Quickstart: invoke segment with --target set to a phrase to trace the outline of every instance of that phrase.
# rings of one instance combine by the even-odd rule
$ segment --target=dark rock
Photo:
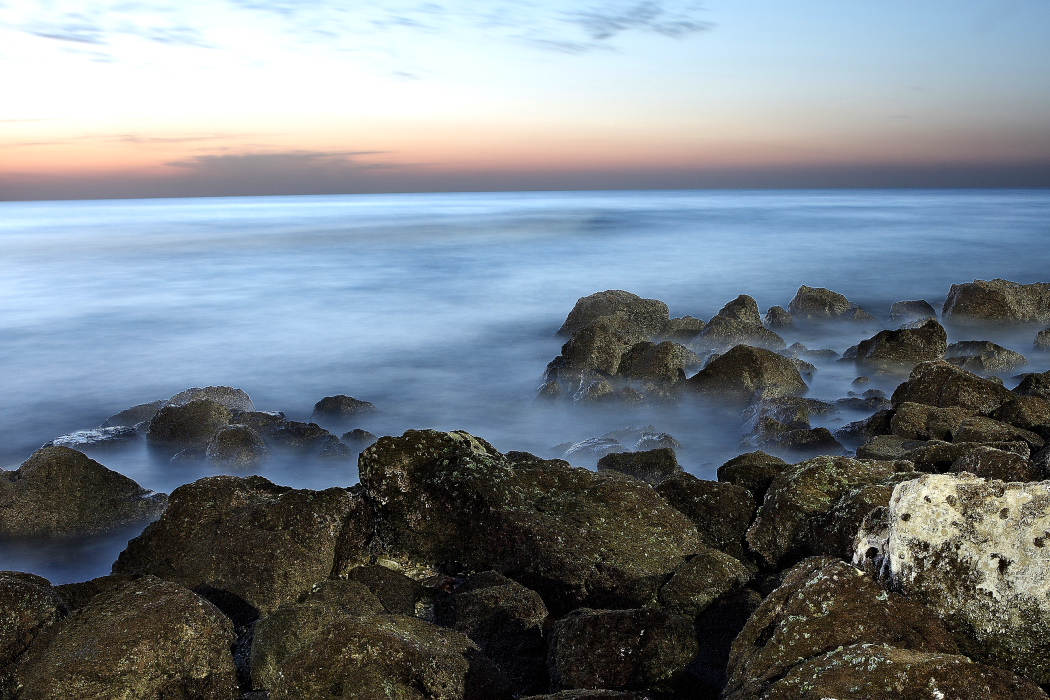
[[[1027,364],[1026,358],[1020,354],[989,341],[959,341],[948,346],[945,355],[945,359],[952,364],[972,372],[1000,372],[1013,370],[1017,367]]]
[[[535,695],[522,698],[521,700],[651,700],[651,696],[644,692],[617,691],[598,689],[581,689],[579,690],[566,690],[551,694]]]
[[[119,575],[111,574],[82,582],[63,584],[55,587],[58,593],[68,605],[71,611],[77,611],[86,606],[96,596],[136,580],[137,576]]]
[[[555,614],[583,605],[631,607],[654,601],[659,584],[700,545],[695,526],[645,484],[613,472],[596,472],[571,467],[561,460],[512,463],[489,444],[464,432],[427,431],[409,431],[400,437],[384,437],[361,454],[358,470],[366,498],[378,508],[374,549],[411,567],[421,564],[458,571],[491,569],[505,574],[540,593]]]
[[[251,399],[243,390],[226,386],[211,386],[203,388],[191,388],[183,391],[168,399],[165,406],[182,406],[196,400],[204,399],[216,402],[232,410],[243,411],[255,411],[255,407]]]
[[[951,442],[964,421],[977,415],[975,410],[956,407],[940,408],[926,404],[906,402],[899,404],[890,421],[890,430],[893,434],[912,440],[929,440],[933,439]]]
[[[318,454],[318,458],[324,460],[342,460],[344,461],[351,460],[357,453],[349,447],[336,439],[328,441]]]
[[[1012,391],[1017,394],[1027,396],[1033,396],[1045,399],[1050,400],[1050,371],[1042,373],[1026,373],[1018,384]]]
[[[343,434],[340,439],[344,442],[356,446],[366,447],[374,442],[379,438],[371,432],[361,429],[355,429]]]
[[[848,397],[836,400],[834,404],[836,407],[849,410],[873,412],[892,408],[892,404],[888,398],[876,396],[862,397]]]
[[[857,457],[861,459],[886,460],[899,460],[908,459],[914,451],[927,445],[929,441],[905,438],[897,435],[877,435],[870,439],[856,450]]]
[[[789,466],[787,462],[780,458],[761,451],[755,451],[740,455],[731,459],[719,467],[717,471],[717,477],[720,482],[728,482],[747,489],[751,492],[757,502],[761,502],[769,486],[777,475]]]
[[[764,318],[764,324],[770,328],[783,329],[792,327],[794,323],[794,319],[790,312],[780,306],[773,306],[768,309]]]
[[[149,573],[193,588],[205,584],[230,592],[265,613],[296,597],[332,573],[336,547],[348,518],[362,507],[357,498],[345,489],[332,488],[323,491],[299,490],[275,485],[261,477],[214,476],[181,486],[171,494],[168,508],[162,517],[129,543],[112,568],[115,573]]]
[[[737,559],[716,549],[709,548],[704,550],[682,565],[660,590],[660,602],[672,613],[694,620],[718,599],[742,588],[752,579],[752,571]]]
[[[840,560],[822,557],[805,560],[791,569],[784,578],[783,583],[765,599],[733,643],[729,664],[729,680],[723,697],[729,700],[757,700],[765,697],[771,687],[801,664],[842,647],[860,643],[887,644],[900,648],[936,653],[959,653],[950,633],[936,617],[921,606],[883,588],[858,570]],[[839,697],[869,697],[848,694]],[[864,670],[858,670],[857,677],[863,677]]]
[[[884,409],[875,412],[868,418],[846,424],[834,432],[834,436],[843,443],[853,445],[867,442],[877,436],[889,432],[892,418],[894,414],[893,410]]]
[[[907,402],[920,403],[944,408],[957,407],[973,410],[986,415],[1000,407],[1003,403],[1012,398],[1011,393],[1000,384],[981,377],[943,361],[933,361],[919,364],[912,371],[908,380],[899,385],[893,393],[891,401],[896,408]]]
[[[232,418],[231,423],[246,425],[260,433],[260,435],[265,435],[271,430],[286,422],[285,412],[275,411],[264,412],[260,411],[234,411]]]
[[[579,609],[552,625],[549,661],[553,689],[592,689],[672,691],[698,650],[692,624],[686,619],[658,609],[608,610]]]
[[[759,324],[748,323],[732,317],[715,316],[705,328],[690,341],[690,348],[702,352],[721,352],[736,345],[742,344],[774,350],[785,349],[786,344],[782,337]]]
[[[572,445],[563,453],[563,458],[571,462],[576,461],[591,462],[610,454],[624,452],[627,448],[615,438],[605,437],[591,438]]]
[[[649,340],[649,335],[641,332],[624,317],[613,316],[599,318],[589,324],[575,331],[570,339],[561,347],[561,356],[565,361],[564,366],[577,372],[585,370],[598,370],[609,375],[615,375],[619,370],[621,359],[635,344]],[[564,376],[572,376],[563,369],[554,376],[548,375],[548,379],[560,379]]]
[[[141,437],[136,429],[130,426],[116,426],[110,427],[76,431],[72,433],[58,437],[44,444],[43,447],[60,446],[78,450],[105,450],[125,447],[139,442]]]
[[[680,449],[683,445],[675,438],[668,433],[644,432],[635,445],[636,451],[642,451],[665,448],[673,449]]]
[[[718,317],[729,318],[753,325],[762,325],[762,320],[757,303],[753,298],[747,295],[741,294],[735,299],[727,303],[716,315]]]
[[[572,335],[600,318],[613,316],[621,318],[626,321],[640,333],[646,336],[658,335],[670,320],[667,305],[660,301],[652,299],[643,299],[632,293],[620,290],[609,290],[583,297],[578,300],[558,333],[562,335]]]
[[[219,429],[208,444],[206,450],[206,459],[215,464],[239,468],[250,468],[269,458],[269,451],[260,435],[254,430],[246,425],[232,424]]]
[[[1039,434],[1044,439],[1050,435],[1050,401],[1040,397],[1022,395],[1005,403],[991,414],[992,418],[1025,430]]]
[[[985,479],[996,479],[1006,482],[1023,482],[1040,480],[1040,475],[1035,465],[1028,460],[1014,453],[984,446],[974,446],[976,447],[953,462],[948,472],[953,473],[968,472]]]
[[[1037,434],[991,418],[977,416],[963,420],[954,436],[954,442],[972,442],[983,443],[1023,441],[1036,450],[1046,445],[1044,439]]]
[[[1036,334],[1033,344],[1034,350],[1043,351],[1050,350],[1050,329],[1047,329],[1040,331]]]
[[[229,407],[210,399],[193,399],[184,403],[169,404],[160,409],[150,422],[147,432],[147,441],[152,445],[182,449],[187,447],[206,446],[218,430],[231,422],[233,413]]]
[[[814,458],[786,468],[774,480],[767,492],[758,516],[747,532],[746,539],[752,550],[761,557],[767,567],[776,568],[816,552],[812,540],[812,524],[823,520],[837,501],[848,489],[866,484],[880,483],[896,472],[911,470],[911,463],[823,456]]]
[[[132,480],[107,468],[78,451],[65,447],[54,446],[39,449],[15,471],[0,471],[0,535],[7,537],[29,537],[97,533],[158,517],[165,507],[166,495],[145,490]]]
[[[273,424],[261,434],[269,445],[277,448],[301,452],[310,452],[318,454],[331,445],[338,442],[338,438],[332,433],[313,422],[287,421],[280,421]]]
[[[695,524],[702,543],[742,560],[748,559],[744,542],[744,536],[753,519],[756,508],[755,498],[747,488],[726,482],[701,480],[690,474],[683,472],[659,484],[655,490],[678,510],[683,513]]]
[[[575,402],[580,403],[610,402],[616,400],[616,392],[615,388],[606,376],[597,372],[588,371],[583,374],[579,383],[579,388],[572,397]]]
[[[811,521],[811,532],[810,539],[814,552],[823,555],[835,556],[850,560],[854,552],[854,540],[857,532],[867,515],[877,508],[887,506],[896,484],[922,476],[919,472],[907,471],[893,474],[877,483],[865,484],[847,489],[824,516]]]
[[[865,321],[875,320],[873,316],[848,300],[845,296],[824,288],[813,288],[803,285],[789,304],[788,309],[795,318],[801,318],[809,320],[827,320],[831,319],[842,320]]]
[[[67,614],[69,609],[63,599],[47,579],[28,573],[4,571],[0,573],[0,696],[7,697],[3,690],[8,683],[8,671],[11,665],[29,646],[38,635]]]
[[[983,447],[987,447],[1008,452],[1017,455],[1023,460],[1027,460],[1031,455],[1030,447],[1024,442],[964,443],[953,444],[935,440],[931,440],[913,448],[906,452],[904,458],[912,461],[917,471],[929,473],[944,473],[951,469],[952,464],[978,449]]]
[[[762,441],[761,445],[769,450],[796,457],[819,455],[844,455],[849,452],[835,437],[830,430],[824,427],[788,430],[771,435]]]
[[[826,402],[802,397],[773,395],[768,397],[762,396],[752,402],[744,412],[745,430],[761,437],[763,432],[762,422],[770,418],[785,429],[797,429],[810,428],[810,415],[827,415],[835,412],[835,406]]]
[[[702,360],[698,355],[685,347],[670,341],[663,341],[658,344],[645,341],[633,345],[622,357],[618,369],[619,375],[632,379],[657,381],[671,383],[685,379],[685,368],[699,366]]]
[[[313,411],[315,415],[344,419],[377,412],[376,407],[370,402],[361,400],[342,394],[323,398],[315,404]]]
[[[989,281],[975,280],[971,283],[952,285],[942,311],[942,316],[946,321],[969,324],[980,323],[1047,323],[1050,319],[1050,284],[1039,283],[1021,284],[999,279]]]
[[[674,450],[670,448],[658,448],[652,450],[633,452],[610,453],[600,458],[597,464],[598,471],[613,470],[637,478],[655,486],[684,472],[677,460]]]
[[[45,635],[38,636],[15,670],[17,698],[160,698],[176,700],[230,700],[238,695],[235,668],[230,648],[234,637],[231,623],[213,605],[179,585],[148,576],[131,581],[95,596],[85,608],[53,625]]]
[[[846,351],[844,358],[853,360],[859,363],[880,363],[913,364],[940,359],[945,353],[947,346],[947,333],[936,319],[929,319],[925,321],[907,325],[897,330],[882,330],[871,338],[862,342]]]
[[[386,612],[411,616],[416,614],[417,606],[423,596],[423,585],[403,573],[380,565],[366,565],[353,568],[347,573],[347,579],[361,583],[378,596]]]
[[[890,311],[890,319],[894,321],[904,322],[919,321],[923,321],[930,318],[936,319],[937,315],[935,310],[926,300],[911,300],[892,303]]]
[[[121,427],[133,427],[143,422],[147,422],[153,418],[159,409],[165,405],[168,401],[162,400],[137,405],[120,412],[111,417],[101,424],[100,428]]]
[[[729,402],[744,403],[749,401],[757,390],[768,386],[787,395],[800,395],[809,389],[791,360],[769,350],[742,345],[738,345],[711,361],[703,370],[687,380],[687,387],[701,394],[719,398]]]
[[[687,341],[691,339],[701,332],[706,325],[704,321],[690,316],[683,316],[685,317],[670,319],[657,336],[678,341]]]

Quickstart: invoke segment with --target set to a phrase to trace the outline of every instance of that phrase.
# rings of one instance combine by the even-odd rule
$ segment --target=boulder
[[[401,572],[381,565],[376,564],[354,567],[347,572],[347,579],[363,584],[379,598],[385,611],[392,614],[416,615],[417,608],[424,595],[423,585]]]
[[[313,410],[314,414],[334,418],[345,419],[376,412],[376,407],[370,402],[361,400],[345,395],[327,396],[316,403]]]
[[[992,323],[1050,323],[1050,284],[1041,283],[1021,284],[1000,279],[994,279],[990,281],[976,280],[970,283],[952,285],[943,307],[942,316],[946,321],[959,324]]]
[[[1022,395],[1005,403],[992,413],[990,417],[1021,429],[1039,434],[1044,439],[1050,435],[1050,403],[1047,399],[1036,396],[1026,396]]]
[[[960,341],[948,345],[944,356],[947,361],[957,366],[972,372],[1001,372],[1010,371],[1027,363],[1026,358],[1021,354],[989,341]]]
[[[986,443],[1023,441],[1033,449],[1038,449],[1044,446],[1045,442],[1038,434],[991,418],[980,416],[975,416],[963,420],[954,435],[954,442],[969,442]]]
[[[331,574],[338,542],[350,534],[343,532],[346,521],[364,507],[349,490],[336,488],[318,491],[277,486],[262,477],[216,476],[204,478],[176,489],[163,516],[130,542],[113,566],[113,573],[150,574],[193,588],[206,584],[237,596],[264,614],[291,600]]]
[[[1050,350],[1050,329],[1044,329],[1037,333],[1033,342],[1033,347],[1035,350],[1042,351]]]
[[[355,447],[362,449],[375,442],[379,438],[371,432],[361,429],[355,429],[345,433],[340,436],[340,440],[349,445]]]
[[[617,691],[598,689],[584,689],[580,690],[566,690],[550,694],[528,696],[520,700],[651,700],[651,696],[647,693],[643,692]]]
[[[99,426],[100,428],[121,427],[133,427],[139,424],[149,422],[153,417],[168,401],[162,399],[157,401],[137,405],[122,411],[114,415],[109,418]]]
[[[15,471],[0,470],[0,537],[31,537],[99,533],[158,517],[166,505],[167,495],[146,490],[130,479],[107,468],[78,451],[65,447],[55,446],[39,449]]]
[[[637,343],[649,340],[649,336],[641,332],[625,318],[620,316],[601,317],[574,332],[572,336],[561,348],[561,356],[565,361],[553,377],[548,370],[548,379],[559,379],[572,376],[572,370],[577,374],[585,370],[595,370],[614,376],[619,370],[622,357]]]
[[[845,646],[861,643],[887,644],[899,648],[935,653],[959,653],[951,634],[937,618],[921,606],[883,588],[860,571],[838,559],[819,557],[805,560],[788,571],[781,584],[761,604],[733,643],[728,667],[729,677],[723,696],[727,700],[760,700],[780,680],[802,664]],[[869,697],[863,695],[847,694],[839,697]],[[864,671],[858,670],[857,677],[863,677]]]
[[[890,311],[890,319],[894,321],[905,323],[915,321],[923,321],[927,319],[936,319],[937,315],[935,310],[926,300],[910,300],[892,303]]]
[[[884,435],[890,431],[890,426],[894,411],[887,409],[880,409],[867,418],[848,423],[835,431],[834,436],[842,443],[852,445],[863,444],[880,435]]]
[[[776,569],[814,553],[813,531],[820,527],[837,501],[848,489],[866,484],[880,483],[896,472],[910,470],[911,463],[823,456],[811,459],[786,468],[772,482],[754,522],[747,531],[746,539],[752,551],[758,554],[766,567]]]
[[[600,458],[597,464],[598,471],[611,470],[637,478],[650,484],[656,486],[671,478],[683,473],[673,449],[667,447],[643,451],[610,453]]]
[[[0,576],[0,696],[6,697],[4,690],[8,683],[8,673],[11,666],[29,646],[40,633],[68,614],[69,608],[58,592],[47,579],[28,573],[1,571]]]
[[[700,356],[683,346],[669,340],[658,343],[643,341],[634,345],[621,357],[617,373],[629,379],[674,383],[685,379],[685,369],[699,366],[702,362]]]
[[[690,348],[699,352],[721,352],[736,345],[742,344],[774,350],[780,350],[786,347],[786,343],[781,336],[759,324],[750,323],[731,317],[715,316],[700,333],[689,342]]]
[[[747,488],[726,482],[702,480],[690,474],[683,472],[661,482],[655,490],[678,510],[687,516],[695,524],[701,543],[743,560],[748,559],[744,536],[753,519],[756,509],[756,499]]]
[[[789,464],[781,458],[773,456],[761,451],[754,451],[732,458],[717,468],[717,477],[720,482],[727,482],[748,489],[753,495],[755,500],[760,503],[764,497],[769,486],[773,481]]]
[[[193,388],[187,389],[171,397],[164,405],[169,406],[184,406],[192,401],[204,399],[216,402],[232,410],[241,411],[255,411],[255,407],[251,399],[243,390],[226,386],[210,386],[203,388]]]
[[[859,363],[868,363],[913,364],[940,359],[948,347],[946,330],[933,318],[924,321],[913,323],[896,330],[883,330],[846,351],[843,358],[853,360]]]
[[[1015,671],[1042,685],[1050,682],[1050,559],[1047,534],[1050,530],[1050,482],[1015,483],[987,480],[968,474],[930,475],[897,485],[887,511],[873,513],[858,533],[854,562],[880,574],[891,586],[930,609],[949,625],[963,653],[980,661]]]
[[[146,435],[149,444],[165,448],[183,449],[189,447],[205,447],[219,429],[231,423],[233,414],[230,408],[214,400],[205,398],[197,398],[181,403],[170,403],[159,410],[149,423]]]
[[[76,613],[54,624],[46,635],[38,636],[15,669],[16,696],[20,698],[128,698],[158,700],[230,700],[238,696],[236,673],[230,648],[234,638],[231,622],[208,601],[176,584],[148,576],[122,584],[98,595]]]
[[[512,462],[488,443],[464,432],[411,431],[400,437],[384,437],[360,454],[359,472],[364,495],[377,510],[374,550],[409,567],[422,565],[454,571],[489,569],[503,573],[541,594],[551,611],[559,613],[584,605],[607,607],[634,607],[652,602],[665,578],[700,546],[695,526],[644,483],[608,470],[600,473],[573,467],[560,460],[525,460]]]
[[[129,426],[116,426],[110,427],[81,430],[55,438],[46,443],[41,447],[62,446],[80,451],[89,450],[108,450],[126,447],[140,442],[141,437],[135,427]]]
[[[788,309],[795,319],[800,318],[808,320],[839,320],[868,321],[875,320],[873,316],[848,300],[845,296],[825,288],[814,288],[803,285],[798,290],[795,296],[789,304]]]
[[[697,335],[706,325],[704,321],[690,316],[670,319],[664,326],[658,335],[660,337],[678,341],[688,341]]]
[[[965,420],[978,416],[976,411],[958,407],[939,408],[931,405],[911,402],[904,402],[898,405],[890,420],[889,427],[892,434],[911,440],[942,440],[951,442]]]
[[[753,325],[762,325],[762,319],[759,313],[759,308],[756,301],[752,297],[742,294],[735,299],[727,303],[715,316],[719,317],[732,319]]]
[[[928,445],[929,441],[906,438],[896,435],[878,435],[871,438],[856,450],[857,457],[861,459],[886,460],[901,460],[910,459],[914,452]]]
[[[597,610],[582,608],[571,613],[552,626],[548,659],[552,685],[555,690],[570,689],[652,690],[666,692],[673,690],[697,652],[698,648],[691,621],[661,609]]]
[[[747,403],[757,390],[768,387],[787,395],[801,395],[809,389],[791,360],[769,350],[743,345],[738,345],[713,360],[702,370],[687,380],[687,387],[699,394],[734,403]]]
[[[1033,463],[1018,454],[981,445],[977,445],[971,450],[954,461],[948,471],[950,473],[968,472],[984,479],[993,479],[1008,482],[1017,482],[1038,481],[1040,477],[1039,471]]]
[[[665,608],[677,615],[694,620],[718,599],[740,589],[752,579],[752,571],[736,558],[712,548],[706,548],[681,566],[660,590],[659,599]]]
[[[1045,399],[1050,400],[1050,371],[1041,373],[1027,373],[1023,375],[1021,380],[1017,386],[1012,390],[1015,394],[1026,396],[1033,396]]]
[[[219,429],[208,443],[206,450],[206,457],[208,461],[218,465],[240,468],[248,468],[259,464],[269,458],[269,451],[261,436],[254,430],[246,425],[232,424]]]
[[[643,299],[632,293],[620,290],[610,290],[579,298],[560,330],[557,334],[570,336],[600,318],[612,316],[621,318],[638,332],[646,336],[658,335],[670,319],[667,305],[655,299]]]
[[[318,455],[338,444],[339,440],[333,433],[313,422],[288,421],[283,419],[271,423],[259,432],[269,446],[278,449]]]
[[[942,361],[922,362],[912,370],[909,379],[896,388],[891,398],[894,407],[899,407],[906,402],[920,403],[943,408],[956,407],[973,410],[986,416],[1012,398],[1011,393],[1002,385]]]
[[[561,453],[563,458],[569,462],[592,463],[609,454],[625,452],[627,448],[617,439],[610,437],[598,437],[588,439],[571,445]]]
[[[794,319],[790,312],[780,306],[773,306],[768,309],[764,318],[764,325],[770,328],[779,329],[784,329],[792,327],[794,323]]]

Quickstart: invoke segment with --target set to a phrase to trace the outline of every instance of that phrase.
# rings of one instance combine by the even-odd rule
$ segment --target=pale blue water
[[[466,429],[504,449],[543,453],[554,444],[583,440],[626,425],[654,424],[682,441],[681,462],[694,473],[712,478],[714,467],[737,452],[739,433],[733,420],[682,408],[608,410],[534,404],[540,376],[563,342],[553,335],[578,297],[606,289],[624,289],[669,303],[674,316],[690,314],[707,320],[741,292],[754,296],[762,309],[787,304],[801,284],[834,288],[881,319],[872,327],[847,326],[818,335],[784,334],[787,340],[841,351],[890,323],[889,304],[904,299],[926,299],[939,309],[952,283],[1000,277],[1020,282],[1049,281],[1050,190],[816,191],[812,190],[459,194],[230,198],[0,204],[0,467],[13,469],[49,438],[96,425],[123,408],[175,394],[186,387],[225,384],[245,389],[261,410],[284,410],[290,418],[308,420],[315,401],[338,392],[374,402],[382,411],[349,426],[395,435],[412,428]],[[61,581],[105,573],[123,542],[85,547],[29,548],[0,544],[0,568],[32,569]],[[134,451],[92,455],[151,489],[167,491],[212,471],[209,466],[173,466]],[[355,483],[354,466],[277,459],[260,472],[278,483],[314,488]],[[842,364],[821,366],[810,395],[831,400],[845,396],[857,370]],[[1030,372],[1050,369],[1050,361],[1031,352],[1032,331],[998,338],[1030,358]],[[861,416],[845,414],[828,420],[831,427]],[[952,331],[952,341],[977,336]]]

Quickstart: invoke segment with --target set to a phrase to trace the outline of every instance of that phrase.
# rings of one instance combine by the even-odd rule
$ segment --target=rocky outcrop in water
[[[944,321],[959,324],[990,323],[998,324],[1013,323],[1050,323],[1050,284],[1044,283],[1022,284],[1000,279],[994,279],[990,281],[976,280],[970,283],[952,285],[943,307],[942,314]]]
[[[943,327],[934,319],[929,319],[894,330],[885,330],[847,350],[843,357],[861,363],[882,363],[913,364],[941,359],[947,350],[947,334]]]
[[[788,310],[795,319],[815,320],[834,320],[871,321],[875,320],[874,316],[865,311],[842,295],[825,288],[815,288],[802,285],[788,306]]]

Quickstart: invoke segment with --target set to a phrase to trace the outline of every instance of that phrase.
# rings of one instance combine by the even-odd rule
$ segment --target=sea
[[[761,310],[789,304],[799,286],[826,287],[845,295],[878,319],[868,324],[839,323],[784,331],[785,341],[840,352],[896,322],[888,317],[892,302],[923,299],[939,310],[952,284],[997,277],[1024,283],[1050,280],[1050,189],[1029,190],[825,190],[641,191],[406,194],[29,202],[0,202],[0,469],[12,470],[52,438],[97,426],[122,409],[174,395],[186,388],[225,385],[246,390],[259,410],[283,411],[289,419],[319,422],[337,434],[356,427],[378,435],[398,435],[409,429],[467,430],[504,451],[521,450],[547,457],[564,453],[564,446],[633,426],[670,434],[680,443],[679,462],[700,478],[714,478],[718,465],[742,450],[740,414],[696,404],[598,405],[536,401],[544,370],[566,340],[555,334],[579,297],[617,288],[666,302],[672,315],[709,319],[740,293],[755,297]],[[141,525],[108,536],[27,542],[0,541],[0,569],[32,571],[61,584],[103,575]],[[209,474],[239,472],[202,463],[172,463],[141,446],[88,454],[146,487],[164,493]],[[253,472],[298,489],[356,484],[356,462],[277,455]],[[999,330],[949,327],[949,340],[989,339],[1026,354],[1029,372],[1050,370],[1050,356],[1033,351],[1034,328]],[[849,396],[861,371],[853,363],[819,362],[808,395],[831,401]],[[333,423],[311,415],[316,401],[340,393],[371,402],[378,410],[348,423]],[[854,409],[819,419],[831,429],[868,415]],[[877,376],[863,386],[890,392],[903,377]]]

